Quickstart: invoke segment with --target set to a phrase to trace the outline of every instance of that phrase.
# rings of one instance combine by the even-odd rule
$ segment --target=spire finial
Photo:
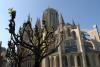
[[[2,42],[1,40],[0,43],[0,47],[1,49]]]
[[[59,21],[61,24],[65,24],[64,21],[62,14],[60,12],[60,16]]]
[[[30,13],[28,16],[28,21],[30,21]]]
[[[76,25],[73,19],[72,18],[72,23],[74,27]]]
[[[50,5],[47,7],[50,8]]]
[[[40,18],[37,18],[36,23],[37,26],[40,27],[41,27]]]

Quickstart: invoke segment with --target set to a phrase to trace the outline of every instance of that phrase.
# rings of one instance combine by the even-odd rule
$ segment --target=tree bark
[[[21,61],[19,59],[18,66],[19,67],[21,67]]]
[[[18,63],[18,67],[21,67],[22,59],[23,58],[19,56]]]
[[[17,67],[17,63],[15,61],[15,67]]]
[[[40,62],[41,64],[39,57],[37,56],[35,56],[35,63],[34,67],[40,67]]]
[[[11,63],[11,67],[13,67],[13,63]]]

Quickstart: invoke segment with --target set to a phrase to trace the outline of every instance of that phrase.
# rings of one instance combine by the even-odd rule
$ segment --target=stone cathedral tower
[[[59,17],[58,13],[55,9],[51,8],[47,8],[43,13],[43,17],[42,17],[44,21],[45,19],[47,28],[53,27],[54,29],[55,30],[56,30],[59,24]]]

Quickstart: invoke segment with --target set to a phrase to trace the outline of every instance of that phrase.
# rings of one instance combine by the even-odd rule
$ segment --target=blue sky
[[[16,23],[16,27],[17,31],[20,25],[21,26],[23,22],[27,19],[28,14],[30,14],[33,20],[32,23],[34,27],[35,22],[37,18],[41,18],[42,16],[43,11],[47,8],[50,7],[54,8],[60,13],[63,15],[65,22],[72,22],[73,19],[75,22],[80,24],[82,29],[91,29],[94,24],[97,24],[99,28],[100,31],[100,0],[0,0],[0,41],[4,42],[3,43],[2,47],[3,45],[3,47],[7,47],[7,41],[9,40],[9,36],[10,36],[7,30],[4,29],[7,28],[9,23],[8,20],[9,20],[8,9],[8,8],[12,8],[12,7],[16,9],[17,13],[16,20],[15,19]]]

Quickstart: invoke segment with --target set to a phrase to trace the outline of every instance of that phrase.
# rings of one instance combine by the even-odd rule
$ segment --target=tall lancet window
[[[68,27],[67,32],[68,36],[71,36],[71,33],[69,32],[71,32],[69,28]]]
[[[77,55],[78,66],[81,66],[81,59],[80,58],[82,57],[78,56]]]
[[[76,39],[76,32],[75,31],[71,31],[73,32],[71,33],[74,39]]]

